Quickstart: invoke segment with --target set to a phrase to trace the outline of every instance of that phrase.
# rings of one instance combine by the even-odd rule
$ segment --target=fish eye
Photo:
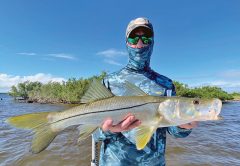
[[[200,102],[199,100],[193,100],[193,104],[197,105],[201,103]]]

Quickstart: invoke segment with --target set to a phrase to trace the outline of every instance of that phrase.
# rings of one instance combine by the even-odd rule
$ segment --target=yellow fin
[[[144,148],[147,144],[150,141],[151,137],[155,131],[156,129],[155,127],[149,126],[141,126],[137,128],[136,127],[135,136],[136,146],[138,150],[140,150]]]
[[[84,140],[90,136],[98,127],[91,125],[82,125],[78,127],[78,129],[80,132],[80,133],[79,137],[78,142],[80,142]]]
[[[46,124],[48,120],[47,121],[47,117],[49,113],[50,112],[44,112],[40,113],[37,113],[27,114],[11,117],[7,119],[7,122],[12,125],[18,128],[31,129],[33,129],[37,127],[42,124]]]
[[[28,114],[12,117],[8,118],[7,121],[9,123],[14,126],[18,128],[32,129],[33,130],[35,134],[33,139],[32,142],[31,151],[34,153],[38,153],[42,151],[46,148],[47,148],[49,144],[53,141],[53,139],[57,136],[58,132],[55,131],[55,132],[51,130],[50,125],[48,122],[47,115],[48,117],[49,112],[41,112],[43,113],[38,113]]]

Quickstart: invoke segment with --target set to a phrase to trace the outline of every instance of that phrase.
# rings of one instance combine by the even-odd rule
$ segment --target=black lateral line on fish
[[[90,112],[79,114],[69,117],[62,119],[59,120],[51,123],[49,124],[53,124],[64,120],[79,116],[90,114],[98,113],[109,112],[121,110],[133,108],[138,107],[149,104],[156,103],[160,103],[158,102],[150,102],[142,104],[129,107],[118,108],[116,109],[107,110],[92,112]]]

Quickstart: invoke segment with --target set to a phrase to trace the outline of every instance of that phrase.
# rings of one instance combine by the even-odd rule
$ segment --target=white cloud
[[[233,70],[229,70],[219,73],[219,76],[222,77],[230,79],[240,79],[240,70],[232,69]]]
[[[54,82],[58,82],[67,81],[64,78],[60,77],[55,77],[50,74],[39,73],[34,75],[26,76],[18,76],[10,75],[2,73],[0,73],[0,92],[8,92],[10,90],[11,86],[16,85],[19,83],[25,82],[26,81],[30,81],[35,82],[33,81],[38,81],[42,83],[47,83],[51,81]]]
[[[105,57],[104,58],[103,62],[104,60],[104,62],[109,64],[118,66],[122,66],[122,64],[118,62],[122,59],[120,58],[124,57],[124,59],[127,54],[127,52],[122,51],[114,49],[109,49],[104,51],[102,51],[95,54]]]
[[[102,51],[97,53],[97,55],[101,55],[107,58],[113,58],[121,56],[126,56],[127,54],[127,52],[121,51],[114,49],[107,49],[109,50]]]
[[[54,57],[55,59],[58,58],[70,60],[76,60],[77,58],[73,55],[65,53],[60,53],[44,54],[39,54],[32,52],[18,52],[20,53],[15,53],[19,55],[30,56],[46,57],[51,57],[49,58],[43,58],[43,60],[51,60],[49,59],[53,60]]]
[[[38,55],[36,53],[32,52],[21,52],[16,54],[21,55],[33,56]]]
[[[59,58],[71,60],[75,60],[78,59],[74,56],[70,54],[63,53],[60,53],[56,54],[50,54],[46,55],[48,56],[56,58]]]
[[[104,59],[104,63],[105,62],[109,64],[119,66],[124,66],[122,64],[110,59]]]
[[[220,72],[213,74],[208,74],[202,75],[188,76],[176,77],[173,79],[179,80],[184,83],[185,83],[191,87],[211,86],[215,86],[219,87],[228,92],[240,92],[240,70],[234,69],[230,69],[232,70],[228,70]]]
[[[238,81],[221,80],[220,80],[216,80],[214,81],[198,82],[199,83],[189,84],[190,87],[194,87],[209,86],[215,86],[219,87],[228,92],[240,92],[240,80]]]

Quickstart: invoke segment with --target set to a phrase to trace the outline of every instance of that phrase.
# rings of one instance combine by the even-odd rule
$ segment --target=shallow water
[[[69,106],[65,105],[33,104],[21,103],[17,103],[9,96],[4,94],[0,94],[0,98],[4,99],[0,101],[0,166],[10,165],[31,166],[53,165],[62,166],[86,166],[90,165],[91,155],[91,141],[90,139],[80,144],[77,143],[78,135],[78,131],[69,130],[62,133],[58,136],[56,138],[46,150],[38,154],[33,154],[29,152],[32,136],[28,130],[17,129],[5,123],[7,117],[25,113],[26,113],[61,110]],[[221,114],[224,118],[224,120],[215,122],[201,122],[198,127],[187,138],[181,139],[175,139],[168,135],[166,157],[167,165],[172,166],[198,166],[207,165],[211,166],[236,165],[240,165],[240,135],[239,131],[240,127],[240,103],[233,102],[231,103],[224,104],[223,109]]]

